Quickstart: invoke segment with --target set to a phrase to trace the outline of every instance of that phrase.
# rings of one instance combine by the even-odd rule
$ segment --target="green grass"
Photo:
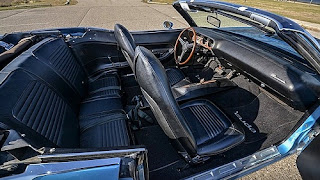
[[[305,3],[296,3],[288,1],[287,2],[283,1],[271,0],[219,0],[243,5],[253,7],[261,9],[281,15],[286,17],[308,22],[320,24],[320,5],[312,5]],[[175,2],[175,0],[152,0],[152,2],[171,3]]]
[[[53,6],[60,6],[65,5],[66,1],[67,0],[0,0],[0,11],[3,10],[23,9],[28,8],[46,7]],[[70,0],[70,5],[73,5],[77,3],[77,0]]]

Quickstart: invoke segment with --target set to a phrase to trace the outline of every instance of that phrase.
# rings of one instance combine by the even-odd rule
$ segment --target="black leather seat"
[[[212,155],[223,152],[241,143],[245,137],[242,129],[238,126],[230,121],[228,117],[223,113],[214,104],[207,100],[196,100],[183,104],[179,106],[172,93],[165,70],[159,60],[146,48],[138,46],[135,51],[136,62],[135,65],[136,70],[135,75],[144,96],[150,105],[153,112],[159,124],[168,137],[174,141],[178,150],[189,163],[196,163],[203,160]]]
[[[115,24],[114,29],[114,35],[117,42],[119,46],[131,69],[134,69],[133,61],[135,52],[136,44],[134,39],[131,33],[123,26],[119,24]]]
[[[48,38],[35,45],[20,55],[4,68],[0,73],[0,121],[11,128],[21,133],[25,134],[25,138],[33,145],[37,147],[45,146],[50,147],[76,147],[92,148],[126,146],[130,145],[130,140],[128,131],[126,114],[124,113],[119,92],[120,81],[116,73],[109,74],[105,73],[90,81],[85,72],[80,64],[74,56],[69,48],[62,39],[58,39]],[[118,91],[107,92],[115,88]]]
[[[122,52],[128,63],[133,71],[134,72],[135,72],[134,67],[134,57],[136,45],[135,41],[131,33],[123,26],[117,23],[114,27],[114,32],[115,38],[117,42],[120,47]],[[183,73],[180,69],[176,68],[168,68],[166,70],[170,85],[173,86],[179,82],[185,79],[185,77]]]
[[[34,46],[30,50],[38,60],[52,68],[57,74],[61,77],[79,94],[80,98],[85,98],[88,94],[90,97],[99,96],[120,96],[120,92],[119,89],[120,83],[118,75],[116,73],[108,74],[103,73],[92,80],[88,78],[86,72],[76,58],[75,58],[70,49],[65,42],[61,39],[48,38]]]

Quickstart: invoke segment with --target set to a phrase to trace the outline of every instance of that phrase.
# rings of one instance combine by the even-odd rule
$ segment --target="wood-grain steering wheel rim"
[[[196,43],[196,33],[194,29],[195,28],[189,27],[185,29],[179,34],[179,35],[176,41],[174,48],[174,56],[175,60],[178,65],[183,65],[189,62],[193,55],[195,51]],[[177,51],[177,47],[180,42],[179,43],[179,38],[181,38],[181,37],[185,31],[186,31],[190,29],[193,34],[192,41],[193,39],[193,45],[192,50],[190,54],[186,60],[182,62],[179,62],[178,60]]]

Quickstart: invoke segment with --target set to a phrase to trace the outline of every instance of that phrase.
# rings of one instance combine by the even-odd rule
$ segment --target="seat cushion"
[[[120,111],[113,111],[115,112],[100,113],[80,119],[80,131],[81,135],[80,140],[80,146],[86,148],[95,148],[110,147],[129,146],[130,144],[129,136],[127,126],[127,117],[125,113]]]
[[[185,77],[181,70],[177,68],[169,68],[165,69],[166,71],[166,72],[170,86],[173,86],[184,79]]]
[[[36,147],[41,147],[45,146],[50,147],[54,147],[58,146],[62,147],[71,148],[79,146],[79,122],[76,114],[70,105],[61,95],[57,90],[36,76],[22,69],[17,69],[9,74],[5,73],[4,79],[0,79],[0,121],[6,125],[22,134],[24,134],[30,143]],[[1,71],[0,74],[4,74],[5,71]]]
[[[86,116],[88,116],[99,113],[112,111],[115,110],[119,110],[123,109],[121,98],[117,97],[104,97],[102,98],[97,98],[93,99],[85,100],[81,103],[79,115],[80,118],[82,118]]]
[[[244,140],[244,136],[243,131],[240,127],[232,123],[231,122],[226,115],[222,113],[220,109],[211,102],[207,100],[194,100],[181,105],[181,108],[186,119],[188,125],[196,141],[197,147],[198,145],[197,152],[200,155],[213,155],[231,148],[240,143]]]

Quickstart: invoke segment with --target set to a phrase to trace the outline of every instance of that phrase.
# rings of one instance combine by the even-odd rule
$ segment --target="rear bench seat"
[[[11,128],[16,130],[21,133],[34,145],[38,147],[45,146],[96,148],[105,147],[113,147],[126,146],[130,145],[129,135],[127,125],[127,117],[124,111],[121,103],[120,84],[119,78],[116,72],[105,72],[94,77],[88,78],[83,68],[78,62],[65,42],[61,39],[48,38],[35,45],[15,59],[0,72],[0,121]]]

